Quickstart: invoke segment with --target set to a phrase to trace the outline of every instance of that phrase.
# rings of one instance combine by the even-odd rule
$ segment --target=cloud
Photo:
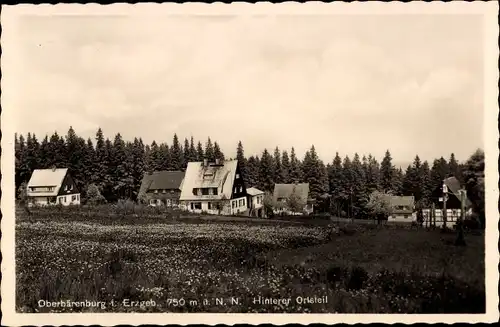
[[[325,161],[330,161],[336,151],[347,154],[372,153],[381,157],[387,148],[393,149],[393,157],[410,161],[416,153],[429,158],[454,152],[463,158],[481,144],[482,92],[481,21],[476,17],[406,16],[315,16],[201,17],[187,16],[148,18],[133,15],[126,17],[30,17],[20,21],[19,46],[16,50],[24,63],[17,73],[27,91],[16,99],[19,132],[33,131],[40,134],[74,125],[74,129],[88,131],[100,125],[109,136],[119,132],[126,137],[142,136],[147,143],[153,140],[170,142],[172,133],[204,140],[209,136],[218,141],[226,152],[233,153],[239,139],[244,142],[247,154],[260,153],[263,148],[295,148],[301,154],[314,143]],[[463,133],[447,137],[446,144],[435,144],[447,121]]]

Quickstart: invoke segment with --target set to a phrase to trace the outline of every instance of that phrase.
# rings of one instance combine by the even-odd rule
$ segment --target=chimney
[[[215,164],[218,165],[220,164],[220,159],[218,158],[215,159]]]
[[[206,166],[204,167],[208,166],[208,159],[205,158],[203,161],[203,166]]]
[[[55,167],[57,166],[52,166],[51,168],[53,173],[54,172],[55,172],[57,168]]]

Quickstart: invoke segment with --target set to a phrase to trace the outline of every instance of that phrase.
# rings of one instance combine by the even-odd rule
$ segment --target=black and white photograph
[[[498,84],[498,2],[408,3],[156,4],[2,6],[1,182],[2,240],[2,324],[103,324],[171,322],[199,322],[204,313],[210,323],[295,322],[498,322]]]

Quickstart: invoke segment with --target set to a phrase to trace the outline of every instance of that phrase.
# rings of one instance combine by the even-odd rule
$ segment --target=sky
[[[24,16],[17,25],[15,51],[22,64],[16,71],[21,90],[13,100],[16,113],[16,131],[36,133],[39,139],[54,132],[65,135],[70,125],[83,137],[93,137],[99,126],[110,139],[118,132],[128,141],[140,136],[147,144],[153,140],[170,143],[175,132],[183,140],[186,136],[205,141],[208,136],[219,143],[226,156],[234,156],[238,141],[242,140],[246,155],[260,154],[264,148],[295,149],[300,157],[313,144],[323,161],[330,163],[338,150],[341,156],[371,153],[380,160],[388,148],[395,162],[411,162],[417,153],[424,161],[443,156],[447,159],[453,151],[459,160],[464,160],[477,148],[483,146],[483,48],[481,16],[466,15],[353,15],[300,16],[296,15],[260,16],[123,16]]]

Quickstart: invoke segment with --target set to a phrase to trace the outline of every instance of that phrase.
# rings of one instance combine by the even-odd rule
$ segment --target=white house
[[[237,160],[208,162],[208,159],[201,162],[189,162],[187,166],[182,186],[180,198],[181,208],[196,213],[220,214],[227,215],[245,214],[248,212],[247,193]]]
[[[388,222],[392,222],[411,223],[416,220],[415,207],[415,200],[414,196],[403,196],[387,195],[392,210],[391,214],[388,218]]]
[[[60,204],[66,206],[73,204],[74,205],[80,205],[80,193],[74,181],[68,172],[68,168],[54,168],[50,169],[38,169],[34,170],[27,186],[28,206],[39,205],[53,205]]]
[[[265,216],[264,207],[264,194],[265,192],[253,187],[251,187],[247,189],[248,199],[250,210],[250,215],[252,216],[263,217]]]

